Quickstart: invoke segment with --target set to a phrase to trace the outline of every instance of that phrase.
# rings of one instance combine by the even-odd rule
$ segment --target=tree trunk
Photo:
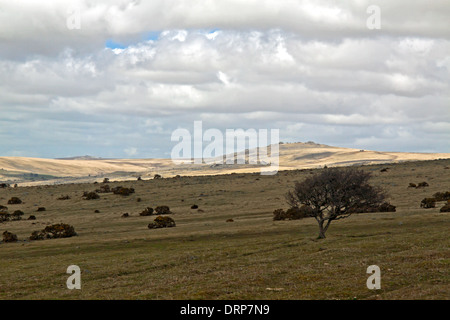
[[[323,226],[324,222],[324,220],[320,221],[319,222],[319,234],[318,239],[324,239],[326,238],[325,235],[326,230],[325,230]]]
[[[319,222],[319,234],[318,239],[326,239],[325,234],[331,222],[330,218],[327,222],[326,226],[324,228],[324,224],[325,220],[321,220],[317,222]]]

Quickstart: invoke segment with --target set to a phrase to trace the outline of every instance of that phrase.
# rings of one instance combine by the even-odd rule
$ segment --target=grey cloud
[[[67,30],[66,23],[68,5],[64,3],[23,1],[24,6],[0,0],[0,155],[8,155],[30,151],[29,155],[58,156],[92,153],[99,156],[160,156],[168,153],[171,129],[191,126],[194,120],[204,120],[206,125],[223,130],[227,128],[280,128],[281,138],[290,141],[312,140],[324,143],[363,148],[448,151],[450,90],[450,40],[447,20],[450,12],[444,1],[422,2],[361,1],[341,4],[334,1],[214,1],[195,6],[184,1],[116,1],[107,3],[80,1],[82,28],[78,30]],[[381,7],[382,30],[366,29],[367,8],[371,3]],[[104,48],[107,38],[128,45],[124,50]],[[158,40],[145,40],[142,36],[152,30],[162,31]]]

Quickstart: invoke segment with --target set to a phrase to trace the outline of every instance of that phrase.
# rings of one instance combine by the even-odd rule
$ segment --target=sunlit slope
[[[15,157],[0,157],[0,181],[16,182],[20,183],[27,182],[37,182],[45,180],[49,183],[56,182],[68,182],[72,179],[89,181],[93,179],[109,176],[119,180],[137,176],[152,177],[156,174],[168,177],[178,175],[203,175],[251,172],[259,172],[263,165],[257,164],[226,165],[222,159],[215,164],[176,164],[170,159],[65,159],[50,159]],[[279,145],[279,165],[278,170],[285,170],[315,168],[326,166],[341,166],[386,163],[417,160],[429,160],[450,158],[450,153],[425,153],[383,152],[336,147],[312,143],[287,143]]]

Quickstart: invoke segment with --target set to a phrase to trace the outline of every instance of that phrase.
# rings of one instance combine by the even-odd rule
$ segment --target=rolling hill
[[[85,156],[60,159],[51,159],[16,157],[0,157],[0,182],[7,183],[17,183],[21,185],[56,184],[78,182],[89,182],[101,180],[106,177],[116,180],[125,180],[134,179],[140,176],[144,178],[152,178],[156,173],[166,177],[178,175],[188,175],[192,176],[252,172],[257,172],[268,165],[260,164],[226,164],[222,157],[216,158],[217,164],[195,164],[191,163],[185,164],[176,164],[170,159],[105,159]],[[279,144],[279,170],[305,169],[336,166],[363,165],[401,162],[405,161],[430,160],[450,158],[450,153],[419,153],[397,152],[385,152],[338,147],[331,146],[309,142],[305,143],[285,143]],[[243,151],[234,155],[235,157]]]

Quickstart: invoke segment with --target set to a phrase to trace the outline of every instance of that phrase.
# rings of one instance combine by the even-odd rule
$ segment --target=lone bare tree
[[[297,182],[293,191],[289,191],[286,196],[288,204],[294,207],[300,207],[300,205],[305,205],[311,208],[309,215],[317,220],[319,227],[319,239],[325,238],[325,234],[332,221],[347,218],[358,208],[379,206],[385,198],[384,192],[379,188],[369,185],[370,173],[351,168],[332,168],[324,170],[320,173],[306,179],[302,182]]]

